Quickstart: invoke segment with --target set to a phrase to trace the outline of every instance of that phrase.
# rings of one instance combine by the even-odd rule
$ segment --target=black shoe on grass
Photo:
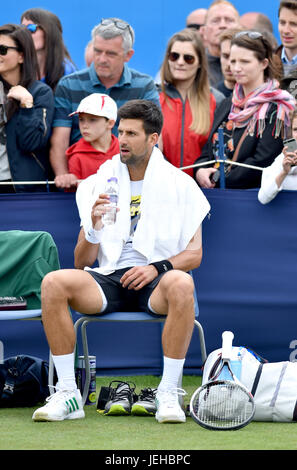
[[[146,389],[141,390],[138,400],[132,405],[131,413],[132,415],[143,416],[154,416],[156,412],[156,407],[155,398],[157,390],[157,389],[146,388]]]
[[[136,386],[132,383],[118,381],[114,381],[109,384],[110,391],[109,398],[105,406],[104,415],[113,415],[115,416],[120,415],[128,415],[131,413],[131,409],[133,402],[134,391]],[[113,389],[112,384],[114,383],[118,383],[117,387]],[[134,386],[135,387],[131,387],[130,384]]]

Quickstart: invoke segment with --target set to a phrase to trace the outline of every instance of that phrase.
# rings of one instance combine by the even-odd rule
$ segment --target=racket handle
[[[234,336],[233,332],[229,331],[224,331],[222,334],[222,359],[231,359],[232,351],[232,344]]]

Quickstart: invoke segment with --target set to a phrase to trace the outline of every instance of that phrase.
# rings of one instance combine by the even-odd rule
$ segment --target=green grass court
[[[96,405],[85,406],[86,418],[82,420],[65,421],[56,423],[36,423],[31,420],[35,408],[0,409],[1,436],[0,445],[0,450],[160,450],[297,450],[297,423],[265,423],[253,422],[242,429],[235,431],[212,431],[202,428],[188,416],[186,424],[158,424],[154,417],[114,416],[102,416],[96,410]],[[145,387],[157,387],[160,378],[153,376],[138,376],[134,377],[97,377],[97,397],[101,386],[108,386],[111,380],[120,380],[131,381],[136,384],[136,392]],[[184,403],[189,404],[191,395],[201,382],[201,377],[184,376],[183,387],[187,392]]]

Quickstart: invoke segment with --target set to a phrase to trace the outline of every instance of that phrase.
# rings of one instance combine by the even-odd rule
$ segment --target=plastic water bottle
[[[112,225],[116,222],[116,217],[118,198],[119,189],[118,185],[118,181],[116,177],[112,177],[107,180],[107,184],[105,189],[105,193],[109,195],[109,201],[110,201],[107,207],[107,211],[103,216],[102,220],[104,225]]]

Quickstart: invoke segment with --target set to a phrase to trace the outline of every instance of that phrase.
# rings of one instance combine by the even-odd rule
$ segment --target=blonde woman
[[[212,124],[216,101],[210,90],[207,72],[207,63],[203,44],[197,33],[187,29],[173,35],[168,44],[161,70],[161,84],[160,101],[164,118],[164,124],[159,145],[168,161],[177,167],[190,166],[200,155],[203,147],[207,140]],[[193,169],[188,169],[187,173],[193,176]]]

